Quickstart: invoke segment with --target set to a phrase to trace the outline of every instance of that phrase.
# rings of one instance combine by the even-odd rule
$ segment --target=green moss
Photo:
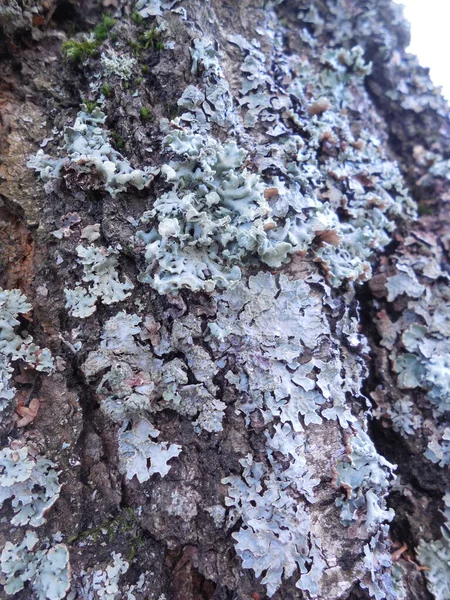
[[[123,137],[117,132],[112,130],[111,135],[114,141],[115,145],[118,150],[120,150],[124,149],[125,145],[125,143]]]
[[[139,37],[139,41],[131,40],[129,41],[130,46],[136,55],[139,55],[142,51],[150,49],[155,51],[159,51],[164,49],[164,44],[161,38],[161,34],[154,26],[151,29],[143,33]]]
[[[142,24],[144,20],[142,16],[140,15],[138,11],[133,11],[131,14],[131,18],[137,25],[141,25]]]
[[[143,121],[147,121],[151,119],[151,111],[149,107],[142,106],[140,110],[140,116]]]
[[[105,83],[100,89],[101,93],[106,97],[108,97],[111,95],[112,91],[112,86],[109,84]]]
[[[95,39],[99,45],[104,42],[108,37],[109,33],[114,26],[116,21],[108,15],[103,15],[101,21],[95,28],[93,32]]]
[[[147,66],[149,65],[142,65],[142,68],[141,69],[143,74],[148,74],[150,71],[149,67]]]
[[[90,113],[94,112],[93,111],[98,105],[96,101],[83,100],[83,102],[86,112]]]
[[[63,43],[62,50],[64,58],[71,60],[74,62],[80,62],[89,57],[94,55],[97,52],[98,46],[97,42],[88,40],[79,41],[75,40],[69,40]]]
[[[436,207],[432,204],[426,201],[425,201],[418,203],[418,212],[420,216],[425,216],[430,215],[434,213]]]
[[[122,535],[129,539],[129,550],[128,559],[130,563],[136,555],[138,548],[144,544],[144,541],[140,534],[140,527],[134,511],[131,507],[126,508],[116,517],[104,522],[97,526],[87,529],[68,538],[68,544],[74,544],[80,542],[95,543],[102,538],[107,539],[110,544],[112,542]]]
[[[63,43],[62,50],[64,57],[74,62],[80,62],[96,54],[100,45],[107,39],[110,31],[115,24],[117,22],[107,15],[103,15],[100,23],[90,33],[90,39],[78,40],[69,40]]]
[[[141,45],[136,41],[134,40],[130,40],[129,42],[130,46],[133,51],[135,55],[139,56],[140,52],[141,54],[142,49]]]
[[[148,49],[150,48],[154,50],[160,50],[164,49],[164,45],[161,39],[161,33],[153,26],[151,29],[143,33],[139,38],[141,45],[141,49]]]

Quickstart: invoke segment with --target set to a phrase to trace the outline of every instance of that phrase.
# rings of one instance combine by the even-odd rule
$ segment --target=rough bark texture
[[[150,0],[130,1],[4,0],[0,8],[0,370],[1,598],[41,599],[228,600],[315,598],[325,600],[450,598],[449,491],[450,332],[449,253],[450,141],[448,107],[415,59],[405,53],[409,33],[398,7],[388,0],[282,0]]]

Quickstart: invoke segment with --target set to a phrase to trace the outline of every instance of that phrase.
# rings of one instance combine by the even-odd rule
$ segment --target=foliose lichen
[[[13,362],[18,361],[23,361],[37,370],[43,372],[50,372],[53,368],[53,360],[48,349],[42,349],[34,343],[30,335],[20,335],[17,331],[20,324],[19,316],[24,315],[31,311],[31,306],[19,290],[5,290],[0,288],[0,412],[5,410],[11,403],[15,395],[15,388],[10,384],[13,371]]]
[[[42,525],[45,521],[45,513],[51,508],[58,498],[61,488],[59,481],[59,473],[54,469],[55,463],[38,455],[33,455],[29,447],[18,442],[12,442],[10,446],[0,450],[0,505],[3,505],[6,500],[10,499],[14,516],[11,520],[12,524],[17,526],[28,525],[35,527]]]
[[[164,123],[163,166],[135,169],[111,144],[103,112],[81,110],[73,128],[66,128],[64,157],[58,160],[40,154],[29,162],[48,183],[74,171],[81,189],[101,189],[114,197],[132,187],[143,191],[158,173],[161,185],[150,198],[132,239],[141,269],[140,281],[153,287],[167,301],[179,291],[218,292],[207,318],[185,309],[160,316],[160,323],[141,303],[139,316],[121,311],[104,322],[100,347],[89,354],[82,368],[87,381],[95,384],[102,411],[118,426],[120,470],[128,477],[145,483],[153,474],[167,475],[170,460],[181,453],[181,445],[156,441],[160,434],[153,424],[155,414],[168,408],[190,422],[197,433],[220,434],[227,409],[235,412],[252,432],[262,433],[258,453],[246,453],[232,473],[221,481],[227,485],[226,512],[214,509],[215,522],[235,526],[236,551],[244,568],[252,569],[271,595],[294,573],[300,590],[313,597],[321,594],[325,574],[330,568],[326,539],[317,534],[323,516],[314,510],[322,479],[310,447],[311,432],[339,432],[348,443],[336,442],[329,465],[334,467],[341,521],[336,517],[336,527],[352,527],[352,535],[363,541],[363,554],[352,573],[375,599],[394,597],[386,525],[394,516],[384,503],[394,467],[379,456],[365,429],[369,406],[361,392],[368,343],[359,331],[352,284],[370,279],[372,258],[388,244],[397,223],[415,215],[398,167],[384,155],[375,123],[367,123],[361,111],[368,105],[364,81],[371,69],[359,46],[342,48],[339,43],[321,47],[306,29],[298,33],[311,50],[309,58],[283,54],[283,29],[269,10],[266,33],[271,48],[233,33],[224,49],[198,31],[192,41],[192,81],[177,102],[185,112],[170,123]],[[86,288],[69,291],[67,306],[75,317],[92,314],[97,298],[108,304],[130,295],[118,275],[115,254],[92,247],[77,250],[84,264]],[[427,388],[435,414],[444,415],[447,365],[440,348],[434,359],[423,365],[418,344],[428,335],[415,329],[405,334],[406,356],[393,356],[394,367],[406,389]],[[405,292],[421,303],[424,287],[413,265],[404,265],[387,283],[390,302]],[[143,19],[164,14],[178,3],[173,1],[139,0],[134,8]],[[407,398],[395,405],[396,425],[406,433],[418,425],[417,415],[402,423],[401,412],[412,407]],[[119,65],[109,50],[103,56],[103,65],[126,80],[136,63]],[[299,18],[318,31],[326,25],[319,10],[299,7]],[[113,596],[125,562],[116,556],[110,570]],[[229,77],[228,52],[241,57],[238,77]],[[448,434],[439,430],[438,450],[430,443],[430,449],[440,461]],[[228,409],[222,390],[223,380],[234,399]],[[341,287],[338,297],[329,287]]]
[[[421,539],[417,549],[417,556],[422,566],[425,567],[425,574],[428,584],[429,590],[436,600],[445,600],[450,597],[450,493],[447,492],[444,498],[445,509],[444,510],[445,522],[441,529],[442,538],[428,543]]]
[[[69,552],[65,544],[50,545],[39,539],[35,532],[27,531],[21,542],[16,544],[7,541],[0,557],[1,576],[3,580],[5,592],[9,595],[15,594],[24,589],[25,584],[29,581],[36,600],[60,600],[66,596],[70,586]]]
[[[73,126],[65,128],[64,137],[64,156],[58,159],[45,154],[43,150],[39,150],[37,154],[29,160],[27,164],[30,168],[34,168],[44,182],[46,191],[51,191],[53,184],[69,170],[74,172],[81,187],[89,187],[90,178],[96,189],[102,189],[114,196],[132,186],[139,190],[143,189],[153,178],[157,171],[148,167],[141,169],[133,169],[127,159],[112,146],[110,133],[103,126],[107,117],[97,106],[90,113],[84,108],[78,114]]]
[[[116,256],[119,252],[111,248],[97,247],[93,244],[87,247],[80,245],[76,248],[79,261],[83,266],[83,282],[88,283],[88,288],[78,285],[72,289],[65,289],[66,307],[73,317],[85,318],[93,314],[96,309],[96,302],[100,301],[107,305],[125,300],[129,296],[134,286],[127,277],[124,282],[120,281],[117,269],[118,260]]]

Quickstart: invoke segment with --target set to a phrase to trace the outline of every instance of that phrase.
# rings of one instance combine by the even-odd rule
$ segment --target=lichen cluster
[[[203,507],[219,530],[227,530],[244,569],[251,569],[271,597],[293,575],[296,587],[309,597],[337,598],[349,590],[353,578],[377,600],[402,597],[403,575],[389,556],[388,525],[395,513],[386,503],[396,467],[379,454],[367,430],[372,407],[361,391],[367,372],[368,340],[361,334],[355,292],[359,284],[371,279],[374,259],[387,247],[397,226],[408,226],[416,213],[397,164],[386,156],[379,120],[364,115],[369,99],[365,85],[372,68],[360,46],[347,43],[351,36],[338,27],[327,45],[315,39],[328,24],[314,6],[298,5],[299,40],[306,53],[285,52],[285,27],[270,6],[257,35],[271,40],[270,45],[224,30],[218,43],[198,28],[179,1],[138,0],[132,19],[136,25],[151,19],[152,27],[135,47],[135,58],[105,39],[95,41],[95,51],[82,57],[102,73],[89,81],[94,106],[83,105],[72,127],[65,127],[58,158],[39,152],[27,164],[41,176],[47,193],[82,190],[84,203],[103,196],[124,212],[127,238],[115,244],[98,223],[84,237],[91,243],[74,245],[62,232],[56,236],[83,269],[80,282],[63,289],[70,323],[86,329],[95,321],[101,331],[99,344],[82,358],[81,373],[94,393],[104,419],[115,429],[119,468],[126,482],[148,492],[146,481],[166,483],[189,450],[181,433],[174,444],[164,439],[161,415],[174,414],[199,440],[214,439],[219,446],[231,417],[242,422],[248,450],[217,478],[225,493],[222,504]],[[404,396],[390,404],[379,390],[375,415],[391,419],[394,429],[407,436],[429,422],[426,457],[444,467],[450,461],[450,433],[444,418],[449,409],[447,293],[435,243],[423,254],[427,239],[408,241],[411,253],[397,258],[386,272],[384,297],[389,305],[408,298],[395,322],[381,309],[375,322]],[[136,165],[115,148],[106,123],[111,90],[108,78],[120,84],[123,95],[140,67],[140,52],[173,51],[178,29],[188,30],[191,43],[187,84],[177,101],[179,116],[151,125],[162,150],[155,164]],[[35,514],[17,510],[20,524],[38,525],[57,496],[59,481],[52,463],[31,455],[20,448],[21,465],[32,464],[20,485],[27,488]],[[112,565],[76,575],[74,589],[87,588],[94,598],[117,599],[120,579],[130,564],[115,553]],[[449,534],[443,527],[443,539],[419,546],[419,558],[429,568],[428,583],[437,600],[444,600]],[[10,320],[5,360],[33,361],[14,330],[17,315],[29,310],[20,297]],[[337,539],[360,545],[351,566],[351,583],[335,555]],[[52,478],[55,493],[35,499],[31,488],[39,478]],[[449,164],[441,157],[428,157],[431,175],[445,178]],[[183,517],[186,500],[178,491],[172,493],[169,515]],[[22,557],[34,549],[35,539],[28,537],[10,554]],[[150,127],[150,111],[141,106],[139,127]],[[418,406],[413,400],[416,389],[425,391],[426,405]],[[184,515],[186,523],[199,513],[196,504]],[[29,559],[40,565],[52,550]],[[16,488],[10,484],[4,498],[16,497]],[[165,39],[157,48],[153,41],[155,31]],[[12,574],[8,553],[2,571]],[[39,577],[30,576],[39,595]],[[333,576],[345,587],[335,590]],[[125,213],[133,205],[134,217]]]
[[[45,516],[59,497],[61,486],[55,464],[38,453],[32,444],[27,445],[24,441],[10,441],[0,449],[0,507],[5,509],[8,502],[12,514],[11,525],[17,528],[26,526],[37,528],[46,522]],[[7,540],[0,557],[0,578],[7,594],[14,594],[22,590],[29,581],[37,600],[59,600],[65,596],[69,588],[68,548],[63,544],[53,544],[48,538],[40,540],[34,531],[27,531],[18,545]],[[16,405],[15,399],[16,391],[11,381],[15,366],[20,363],[28,365],[40,372],[51,372],[55,366],[49,350],[38,347],[28,333],[19,334],[18,329],[20,324],[19,317],[30,312],[32,307],[19,290],[0,290],[0,406],[3,420]]]
[[[11,383],[13,364],[17,361],[23,361],[33,367],[38,371],[51,371],[53,367],[53,361],[49,351],[37,346],[30,335],[19,335],[17,330],[20,324],[19,316],[27,314],[32,308],[20,290],[6,290],[0,289],[0,411],[2,412],[10,406],[15,394],[15,390]]]
[[[35,169],[46,184],[46,190],[51,191],[52,183],[67,172],[73,171],[80,188],[103,189],[113,196],[126,190],[130,184],[139,190],[150,182],[155,172],[148,168],[140,169],[133,169],[127,160],[112,145],[109,132],[103,127],[107,116],[96,106],[90,113],[84,107],[79,113],[72,127],[67,127],[64,134],[65,150],[66,156],[59,159],[52,158],[41,150],[28,162],[28,166]]]

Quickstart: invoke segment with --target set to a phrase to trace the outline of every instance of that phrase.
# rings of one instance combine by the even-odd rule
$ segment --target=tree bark
[[[447,104],[415,58],[404,51],[410,36],[400,8],[389,0],[347,1],[188,0],[6,1],[0,8],[1,93],[0,234],[0,478],[1,598],[144,600],[375,599],[450,599],[449,386],[450,315],[449,270],[450,133]]]

